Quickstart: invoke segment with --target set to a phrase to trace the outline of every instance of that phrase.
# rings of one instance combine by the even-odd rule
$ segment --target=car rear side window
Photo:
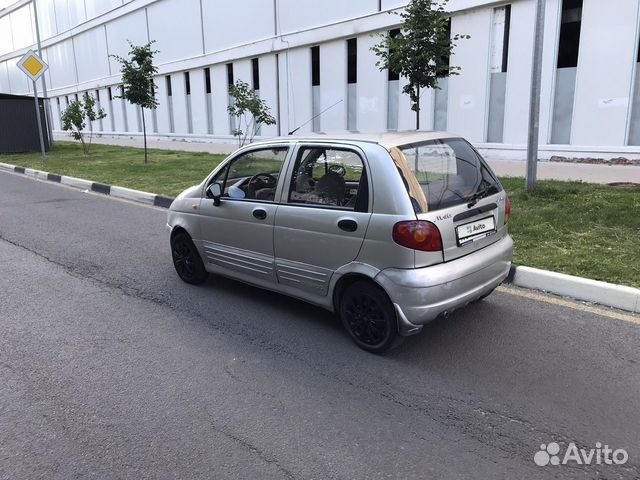
[[[390,152],[410,196],[416,213],[437,210],[465,203],[477,198],[494,194],[501,190],[501,186],[481,157],[470,144],[461,138],[448,138],[391,148]]]
[[[320,206],[359,211],[368,211],[368,182],[365,168],[361,156],[352,150],[336,148],[316,147],[302,147],[298,153],[289,190],[288,203],[310,206]]]

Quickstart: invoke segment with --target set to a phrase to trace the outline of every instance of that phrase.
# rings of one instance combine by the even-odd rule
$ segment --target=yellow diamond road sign
[[[20,60],[17,65],[22,71],[34,81],[38,80],[39,77],[48,69],[48,65],[34,52],[30,49]]]

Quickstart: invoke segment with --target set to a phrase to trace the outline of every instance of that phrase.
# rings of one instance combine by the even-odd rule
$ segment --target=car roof
[[[298,142],[321,143],[330,143],[334,142],[343,143],[357,143],[359,142],[379,144],[388,150],[395,147],[425,142],[439,139],[452,138],[456,138],[460,136],[452,133],[437,131],[401,131],[399,132],[371,133],[355,133],[319,134],[312,136],[290,136],[278,137],[265,141],[257,142],[251,145],[270,144],[276,142],[282,142],[291,143]]]

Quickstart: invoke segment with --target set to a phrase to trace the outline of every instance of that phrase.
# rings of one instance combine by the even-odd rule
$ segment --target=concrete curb
[[[525,288],[537,290],[612,307],[631,312],[640,313],[640,289],[593,280],[529,267],[513,265],[505,283]],[[19,173],[41,180],[64,184],[84,190],[91,191],[139,203],[165,208],[169,208],[174,198],[146,192],[134,190],[122,187],[109,185],[82,179],[54,174],[4,163],[0,163],[0,171]]]
[[[640,313],[640,289],[554,272],[530,267],[513,265],[505,282],[520,287],[548,292],[559,295],[612,307],[631,312]]]
[[[171,197],[120,187],[68,176],[60,175],[4,163],[0,163],[0,171],[3,171],[22,174],[26,176],[40,180],[63,184],[83,190],[90,191],[131,201],[165,208],[169,208],[174,199]]]

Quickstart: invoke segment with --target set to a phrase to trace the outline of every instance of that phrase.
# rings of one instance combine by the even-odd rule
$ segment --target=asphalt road
[[[409,338],[398,350],[381,358],[356,349],[331,314],[301,302],[216,277],[200,288],[183,284],[173,272],[163,211],[0,172],[0,479],[149,478],[325,479],[394,478],[640,478],[640,324],[617,319],[501,291],[482,302],[427,326],[420,336]],[[536,466],[532,458],[542,445],[553,441],[593,449],[596,442],[627,450],[630,460],[624,465],[580,465]]]

